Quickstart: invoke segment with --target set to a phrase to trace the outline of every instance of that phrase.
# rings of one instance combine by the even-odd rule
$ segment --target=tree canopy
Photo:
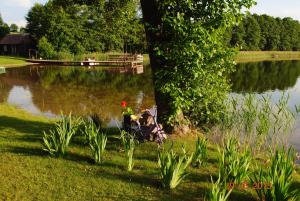
[[[170,0],[163,1],[151,0],[141,0],[149,47],[150,58],[154,76],[156,101],[160,114],[166,123],[172,127],[183,124],[189,124],[198,125],[202,123],[214,122],[221,118],[224,107],[224,101],[230,88],[228,80],[228,75],[232,70],[234,65],[233,58],[233,51],[224,44],[224,35],[226,28],[238,23],[243,8],[249,8],[253,5],[254,1],[250,0]]]
[[[42,42],[46,39],[56,52],[69,52],[75,54],[79,54],[84,52],[107,51],[121,51],[126,44],[133,48],[142,49],[145,41],[142,20],[137,16],[138,1],[134,0],[110,0],[112,1],[98,0],[89,1],[81,0],[50,0],[45,5],[35,4],[29,12],[26,18],[28,23],[27,28],[28,32],[38,41],[44,38]]]
[[[228,37],[231,39],[226,39],[226,43],[228,40],[231,47],[237,47],[241,50],[257,50],[270,51],[274,50],[281,51],[300,51],[300,22],[291,18],[276,18],[266,15],[259,15],[255,14],[253,15],[248,15],[244,17],[240,24],[228,30],[232,34]]]
[[[9,26],[5,23],[4,22],[0,13],[0,39],[10,32],[10,30]]]

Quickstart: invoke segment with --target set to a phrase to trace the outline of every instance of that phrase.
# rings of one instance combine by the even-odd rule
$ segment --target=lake
[[[113,70],[98,68],[72,67],[28,66],[30,67],[12,68],[6,69],[6,73],[0,75],[0,102],[11,104],[35,114],[42,115],[49,117],[55,117],[62,113],[72,113],[78,115],[99,114],[102,119],[110,126],[116,126],[116,122],[120,122],[122,109],[120,103],[124,100],[128,102],[128,105],[137,111],[151,107],[155,104],[154,97],[153,85],[151,77],[151,70],[149,66],[144,66],[144,73],[140,74],[136,74],[122,70]],[[290,100],[289,105],[292,109],[296,105],[300,105],[300,61],[278,61],[274,62],[264,62],[244,63],[238,64],[236,72],[232,74],[232,94],[237,96],[252,92],[258,96],[266,95],[270,95],[274,102],[278,101],[284,92],[290,93]],[[300,118],[298,118],[295,130],[289,141],[300,151]]]

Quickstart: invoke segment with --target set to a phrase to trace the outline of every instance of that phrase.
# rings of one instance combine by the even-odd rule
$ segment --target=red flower
[[[122,101],[121,104],[122,107],[126,107],[127,106],[127,102],[126,101]]]

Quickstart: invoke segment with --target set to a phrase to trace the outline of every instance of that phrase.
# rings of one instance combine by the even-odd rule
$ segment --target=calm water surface
[[[121,111],[120,102],[125,99],[133,109],[138,111],[144,108],[148,108],[155,104],[150,68],[145,66],[143,74],[136,75],[117,71],[110,71],[99,68],[94,68],[90,69],[78,67],[46,67],[30,66],[32,67],[15,68],[7,69],[6,74],[0,74],[0,102],[6,103],[17,106],[34,114],[40,114],[49,117],[54,117],[58,115],[62,112],[83,115],[96,113],[100,115],[109,125],[114,126],[114,122],[121,119]],[[274,102],[278,101],[284,91],[290,94],[289,106],[293,109],[295,105],[300,105],[300,61],[279,61],[275,62],[264,62],[239,64],[236,71],[231,77],[233,94],[238,96],[247,93],[253,93],[258,96],[265,95],[270,95]],[[300,151],[300,118],[298,118],[295,130],[289,141]]]

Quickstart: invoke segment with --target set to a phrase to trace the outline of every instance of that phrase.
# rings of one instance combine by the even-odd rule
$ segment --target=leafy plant
[[[107,141],[107,136],[102,132],[97,132],[95,136],[92,139],[89,144],[93,153],[95,162],[98,163],[102,163],[103,159],[103,155],[106,147]]]
[[[261,167],[257,173],[256,171],[251,179],[251,181],[256,184],[259,183],[263,183],[260,188],[256,188],[256,192],[260,200],[273,201],[284,201],[295,200],[295,201],[300,199],[300,189],[293,190],[292,186],[293,182],[293,178],[292,175],[294,171],[294,167],[295,153],[294,149],[290,148],[286,151],[283,146],[280,150],[277,146],[275,153],[271,158],[271,163],[269,168],[264,168],[264,171]]]
[[[191,163],[193,158],[193,153],[189,156],[187,156],[185,150],[183,150],[183,155],[178,155],[171,149],[167,151],[163,150],[158,152],[158,164],[160,169],[160,173],[163,187],[169,189],[173,189],[177,187],[181,182],[188,174],[186,170]]]
[[[251,155],[250,151],[248,147],[245,147],[243,151],[239,150],[238,144],[237,140],[231,137],[225,142],[225,143],[223,151],[219,150],[220,154],[219,163],[220,170],[220,174],[224,182],[232,182],[236,184],[239,184],[248,176],[249,172],[249,168],[251,161]]]
[[[197,137],[196,145],[195,154],[194,152],[192,164],[195,166],[199,167],[199,166],[203,165],[204,162],[207,158],[207,144],[208,142],[206,138],[200,138],[200,136]]]
[[[124,147],[125,155],[127,162],[127,169],[129,172],[133,170],[134,164],[133,158],[135,147],[135,142],[134,137],[129,135],[127,132],[123,131],[121,133],[121,137],[122,143]]]
[[[49,133],[44,133],[43,141],[44,143],[44,150],[51,154],[49,155],[56,156],[63,156],[65,155],[70,142],[72,137],[75,135],[81,123],[82,122],[80,118],[74,118],[70,113],[69,116],[63,116],[61,120],[55,124],[55,128],[49,131]]]
[[[221,175],[219,175],[219,177],[217,181],[215,182],[214,183],[212,178],[211,180],[212,184],[211,190],[207,196],[209,201],[224,201],[228,200],[228,198],[232,191],[232,189],[227,189],[225,184],[221,182]]]

